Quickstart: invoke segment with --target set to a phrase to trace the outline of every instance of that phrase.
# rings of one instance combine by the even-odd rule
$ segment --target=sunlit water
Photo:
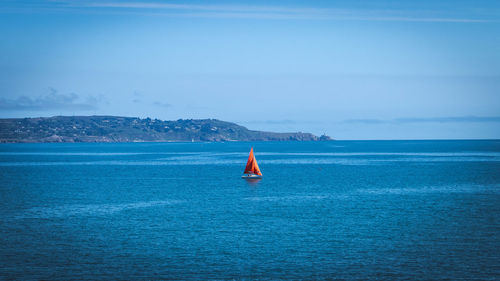
[[[336,141],[332,142],[84,144],[0,144],[0,279],[331,279],[482,279],[500,280],[500,141]],[[240,178],[251,146],[255,148],[255,154],[264,176],[262,181],[248,182]]]

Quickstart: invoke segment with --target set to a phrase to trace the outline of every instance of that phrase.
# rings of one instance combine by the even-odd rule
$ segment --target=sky
[[[329,135],[335,139],[471,139],[500,138],[500,1],[390,1],[386,0],[314,1],[203,1],[35,0],[1,0],[0,5],[0,117],[45,117],[59,115],[110,115],[157,118],[164,120],[214,118],[238,123],[250,129],[283,132],[298,131]]]

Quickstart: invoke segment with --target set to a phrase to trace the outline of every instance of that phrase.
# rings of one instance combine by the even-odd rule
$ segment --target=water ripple
[[[86,204],[68,205],[53,207],[36,207],[28,209],[23,213],[15,216],[16,219],[23,219],[34,218],[38,219],[61,218],[75,216],[97,216],[108,215],[127,210],[146,208],[177,204],[185,202],[181,200],[162,200],[160,201],[147,201],[131,203],[113,204]]]
[[[320,200],[328,198],[328,196],[322,195],[295,195],[291,196],[277,196],[257,197],[251,197],[245,198],[245,200],[254,201],[266,201],[270,202],[281,201],[301,201],[316,200]]]
[[[465,185],[463,186],[432,186],[417,188],[398,188],[358,189],[358,193],[366,194],[383,195],[404,195],[417,194],[440,193],[500,193],[500,187],[493,185]]]

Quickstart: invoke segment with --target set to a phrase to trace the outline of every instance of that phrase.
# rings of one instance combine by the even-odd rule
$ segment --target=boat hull
[[[245,179],[262,179],[262,176],[258,175],[242,175],[242,178]]]

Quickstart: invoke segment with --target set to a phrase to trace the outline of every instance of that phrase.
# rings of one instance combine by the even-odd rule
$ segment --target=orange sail
[[[244,174],[254,174],[259,175],[261,176],[262,174],[259,168],[253,152],[253,148],[252,146],[249,156],[244,172]]]

